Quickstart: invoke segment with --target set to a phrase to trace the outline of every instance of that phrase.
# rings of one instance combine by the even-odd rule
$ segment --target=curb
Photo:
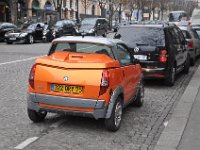
[[[161,134],[159,139],[155,147],[154,146],[154,150],[175,150],[177,149],[180,142],[189,118],[192,107],[199,90],[200,86],[200,82],[196,82],[200,80],[200,65],[197,69],[197,70],[190,81],[181,98],[177,105],[173,111],[172,115],[167,125]]]

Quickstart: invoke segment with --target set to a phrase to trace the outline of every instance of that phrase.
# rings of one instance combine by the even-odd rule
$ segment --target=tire
[[[176,70],[175,66],[172,66],[169,72],[169,76],[165,79],[164,84],[165,82],[165,85],[169,86],[173,86],[175,82],[175,78]]]
[[[190,60],[190,65],[193,66],[194,66],[196,61],[196,57],[195,57],[191,59]]]
[[[28,45],[29,44],[33,44],[34,42],[34,37],[32,35],[28,35],[27,40]]]
[[[72,36],[76,36],[76,31],[74,29],[72,32]]]
[[[47,37],[43,38],[42,41],[43,43],[47,43],[48,41]]]
[[[113,107],[112,114],[111,112],[111,117],[107,119],[105,119],[105,128],[106,126],[107,130],[112,131],[113,131],[113,132],[118,130],[120,128],[122,117],[123,109],[122,111],[123,107],[122,104],[122,100],[119,96],[115,103]]]
[[[143,105],[144,101],[144,83],[143,79],[141,79],[138,91],[135,99],[132,104],[133,106],[137,107],[141,107]]]
[[[183,71],[186,75],[187,74],[189,73],[190,63],[190,57],[188,55],[185,63],[184,62],[184,67]]]
[[[14,42],[6,41],[7,44],[12,44]]]
[[[102,36],[102,37],[106,37],[106,33],[105,32]]]
[[[195,65],[196,59],[196,50],[195,50],[193,55],[195,56],[193,58],[189,57],[191,58],[190,61],[190,65],[193,66]]]
[[[45,118],[47,114],[47,112],[45,111],[41,112],[37,112],[33,110],[29,109],[27,110],[29,119],[33,121],[34,122],[42,122]]]

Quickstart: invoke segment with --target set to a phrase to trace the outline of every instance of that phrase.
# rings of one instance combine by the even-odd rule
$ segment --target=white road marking
[[[167,121],[163,123],[166,128],[168,124],[168,121]]]
[[[15,147],[13,148],[15,149],[19,149],[20,150],[24,149],[24,148],[38,139],[38,137],[33,137],[29,138],[24,141]]]
[[[16,63],[26,61],[32,60],[37,58],[38,57],[42,57],[40,56],[35,56],[37,57],[32,57],[24,59],[12,61],[8,62],[0,63],[0,66],[8,64]]]

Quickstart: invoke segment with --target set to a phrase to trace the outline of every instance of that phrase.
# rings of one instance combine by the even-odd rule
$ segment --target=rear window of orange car
[[[78,43],[72,42],[71,43],[65,42],[62,42],[58,43],[54,43],[51,48],[49,54],[50,55],[55,52],[60,51],[76,52],[79,53],[90,53],[105,54],[109,56],[110,57],[114,58],[112,50],[112,48],[106,45],[91,43],[80,43],[82,42]]]

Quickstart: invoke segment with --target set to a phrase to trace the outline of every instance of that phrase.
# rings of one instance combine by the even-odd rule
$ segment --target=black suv
[[[61,36],[69,34],[70,35],[76,35],[77,33],[77,27],[75,23],[71,20],[60,20],[56,22],[53,28],[54,28],[55,33],[55,37],[61,37]]]
[[[133,25],[121,27],[117,33],[115,34],[115,38],[120,38],[126,42],[133,53],[135,58],[139,60],[142,67],[145,78],[159,78],[164,79],[166,85],[170,86],[174,85],[175,79],[175,74],[181,71],[188,73],[189,69],[190,60],[188,52],[186,48],[186,41],[180,29],[176,25],[160,24],[145,24],[147,25],[141,24],[136,24],[138,25]]]
[[[106,34],[108,30],[108,23],[107,19],[103,18],[86,18],[82,20],[81,25],[79,29],[79,34],[83,34],[84,33],[85,35],[100,36],[98,35],[102,36],[106,36]]]

